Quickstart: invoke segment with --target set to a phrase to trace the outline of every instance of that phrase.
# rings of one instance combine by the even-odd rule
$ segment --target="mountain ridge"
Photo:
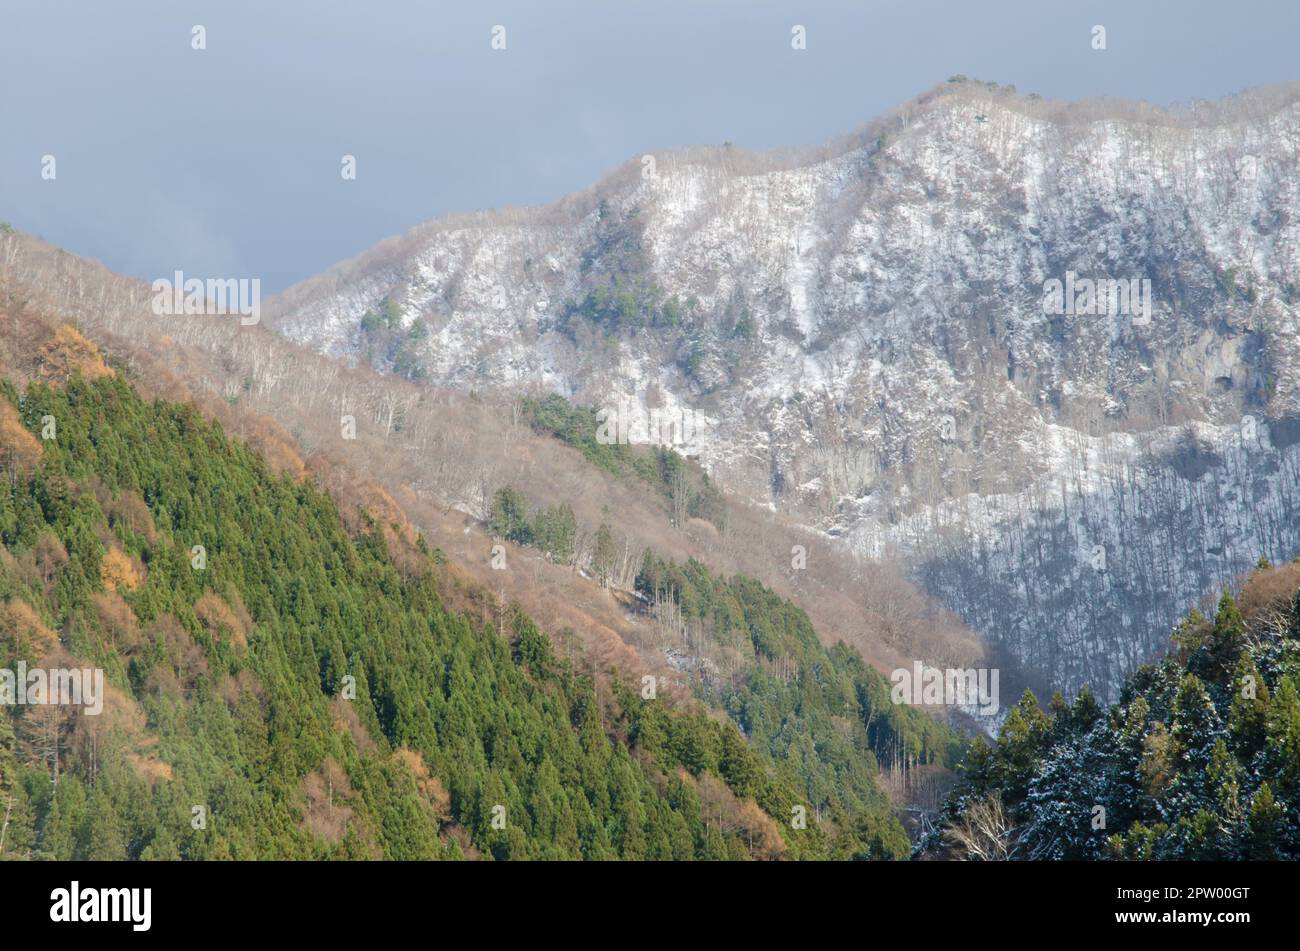
[[[1295,476],[1287,440],[1300,386],[1295,279],[1300,211],[1294,142],[1300,143],[1300,94],[1294,84],[1249,91],[1215,104],[1168,109],[1106,101],[1061,106],[964,79],[946,84],[816,154],[819,162],[762,161],[725,147],[707,151],[711,165],[651,154],[654,163],[630,162],[597,185],[545,208],[434,221],[272,301],[269,325],[311,349],[464,388],[532,395],[554,392],[598,409],[628,399],[643,410],[700,414],[709,424],[700,442],[686,447],[729,492],[788,511],[816,530],[846,536],[864,554],[891,548],[909,559],[917,578],[976,629],[1026,660],[1050,656],[1041,686],[1075,688],[1090,679],[1104,695],[1120,680],[1112,666],[1023,647],[1062,611],[1018,583],[1019,562],[981,569],[990,540],[1024,533],[1023,515],[1041,497],[1065,494],[1042,544],[1090,554],[1053,556],[1046,581],[1079,592],[1067,641],[1098,630],[1084,654],[1149,658],[1161,638],[1130,633],[1167,629],[1200,594],[1248,567],[1260,553],[1285,559],[1300,541],[1290,502]],[[1237,532],[1190,490],[1141,484],[1128,502],[1110,490],[1090,458],[1119,457],[1125,483],[1162,457],[1126,442],[1130,433],[1162,447],[1184,430],[1206,459],[1220,458],[1257,421],[1264,450],[1279,456],[1266,489],[1283,516]],[[1166,550],[1180,512],[1216,525],[1229,541],[1212,557],[1158,553],[1157,567],[1175,583],[1138,604],[1079,574],[1100,544],[1118,571],[1142,579],[1151,572],[1124,554],[1138,539],[1060,514],[1089,500],[1099,509],[1148,508]],[[1040,305],[1046,280],[1074,275],[1151,281],[1156,302],[1149,322],[1045,315]],[[917,543],[896,526],[1005,495],[1012,500],[974,540]],[[1215,494],[1247,498],[1251,479],[1209,467]],[[394,314],[395,337],[367,337],[365,317],[385,306]],[[1010,612],[980,608],[978,592],[991,586],[1012,599]],[[1081,455],[1052,450],[1077,439],[1102,441]]]
[[[961,83],[948,82],[937,85],[883,115],[866,121],[854,130],[819,144],[770,149],[746,149],[727,144],[686,146],[631,156],[589,185],[551,201],[492,209],[455,211],[437,215],[402,232],[379,240],[368,248],[286,288],[271,299],[271,309],[286,306],[316,282],[337,278],[398,246],[423,238],[430,233],[459,225],[479,224],[495,216],[558,216],[575,208],[594,211],[601,190],[610,185],[623,184],[640,177],[644,155],[665,155],[683,160],[710,158],[722,163],[729,159],[754,169],[750,174],[842,156],[846,152],[875,145],[882,129],[917,110],[951,99],[968,82],[974,95],[987,91],[1002,108],[1031,107],[1037,110],[1049,110],[1055,121],[1094,122],[1097,114],[1132,112],[1132,120],[1164,125],[1197,120],[1209,126],[1217,116],[1232,116],[1220,125],[1241,120],[1230,113],[1233,103],[1261,96],[1268,102],[1286,101],[1300,96],[1300,83],[1281,83],[1255,87],[1212,101],[1203,100],[1160,107],[1136,100],[1113,97],[1097,97],[1079,100],[1050,100],[1030,94],[1016,95],[1014,88],[962,78]],[[762,169],[764,162],[775,166]]]

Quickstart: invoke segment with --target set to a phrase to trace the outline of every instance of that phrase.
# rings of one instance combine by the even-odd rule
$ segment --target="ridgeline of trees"
[[[597,409],[573,405],[561,395],[552,394],[542,399],[524,398],[520,404],[523,416],[534,432],[549,435],[579,450],[590,463],[616,476],[635,478],[651,486],[670,503],[677,523],[688,517],[705,519],[721,529],[725,521],[724,505],[720,494],[703,470],[691,466],[672,447],[659,445],[639,446],[614,441],[602,442],[598,437],[603,422]]]

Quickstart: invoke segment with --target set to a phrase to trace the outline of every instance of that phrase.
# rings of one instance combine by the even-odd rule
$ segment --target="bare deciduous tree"
[[[959,820],[943,829],[943,841],[953,849],[955,856],[966,860],[985,861],[1007,861],[1015,858],[1019,845],[1019,830],[1013,826],[1005,811],[1000,795],[993,794],[970,805],[963,811]]]

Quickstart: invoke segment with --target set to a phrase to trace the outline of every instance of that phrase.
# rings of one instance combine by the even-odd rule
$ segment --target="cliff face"
[[[843,141],[816,152],[762,157],[727,148],[641,157],[590,190],[544,209],[489,213],[434,222],[289,291],[269,308],[275,329],[318,350],[469,388],[555,391],[592,406],[633,405],[701,413],[688,446],[729,490],[784,507],[865,554],[901,556],[927,587],[1043,685],[1111,690],[1124,672],[1156,650],[1188,604],[1264,555],[1299,555],[1300,377],[1300,88],[1280,87],[1178,112],[1120,103],[1051,104],[973,82],[940,87]],[[1113,282],[1114,300],[1089,308],[1087,282]],[[386,303],[391,319],[380,340],[373,329]]]

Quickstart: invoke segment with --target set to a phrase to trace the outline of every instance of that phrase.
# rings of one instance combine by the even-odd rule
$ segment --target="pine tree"
[[[1011,800],[1020,804],[1027,795],[1030,782],[1040,763],[1043,743],[1051,724],[1040,708],[1032,691],[1026,689],[1019,703],[1011,710],[998,737],[996,748],[996,784],[1008,793]]]
[[[1264,782],[1252,800],[1248,822],[1246,841],[1246,857],[1255,860],[1267,860],[1281,858],[1278,845],[1283,822],[1283,810],[1276,800],[1268,783]]]
[[[594,551],[592,558],[592,570],[602,587],[608,587],[611,581],[611,577],[617,556],[617,550],[612,531],[607,524],[602,523],[597,532]]]
[[[1209,657],[1204,669],[1206,679],[1220,683],[1236,665],[1242,652],[1245,626],[1242,616],[1234,598],[1225,590],[1221,596],[1216,613],[1208,647]]]
[[[1300,797],[1300,695],[1297,691],[1295,680],[1289,676],[1282,676],[1268,708],[1267,737],[1267,752],[1271,774],[1276,777],[1276,784],[1279,792],[1288,802]]]
[[[1238,829],[1243,817],[1241,794],[1242,767],[1232,754],[1222,736],[1215,741],[1206,775],[1207,786],[1205,795],[1216,804],[1225,843],[1229,851],[1233,849]]]
[[[1243,761],[1248,762],[1263,749],[1266,740],[1270,695],[1266,684],[1249,653],[1243,653],[1238,662],[1232,684],[1232,698],[1229,710],[1228,729],[1237,756]]]
[[[1201,680],[1189,672],[1183,677],[1174,701],[1171,735],[1175,743],[1178,768],[1181,773],[1188,776],[1199,774],[1208,766],[1215,738],[1220,728],[1218,713],[1209,694]]]

